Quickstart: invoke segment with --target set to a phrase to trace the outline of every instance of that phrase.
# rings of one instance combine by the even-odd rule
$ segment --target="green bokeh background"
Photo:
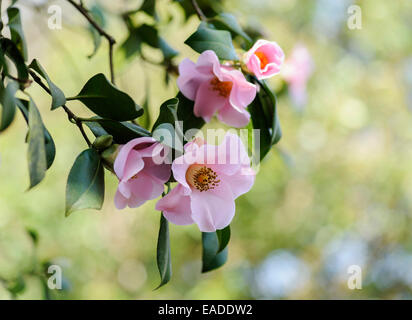
[[[216,271],[201,275],[201,252],[200,233],[196,226],[170,226],[173,273],[171,283],[154,292],[159,280],[155,256],[159,217],[152,201],[137,209],[115,210],[113,199],[118,179],[106,172],[106,198],[102,211],[83,210],[64,218],[65,182],[74,159],[86,146],[80,134],[61,109],[50,111],[50,98],[34,84],[29,89],[57,146],[55,162],[40,185],[29,191],[25,141],[26,125],[19,113],[12,125],[0,136],[0,278],[15,279],[22,275],[26,287],[17,299],[44,299],[41,282],[28,271],[46,261],[62,266],[66,290],[53,290],[52,299],[182,299],[313,298],[340,299],[371,298],[412,298],[412,292],[412,161],[412,119],[410,114],[412,83],[412,1],[355,1],[362,8],[362,30],[350,30],[347,26],[348,8],[354,1],[229,0],[224,3],[225,11],[235,14],[242,23],[263,27],[267,39],[277,41],[288,55],[297,42],[306,45],[313,56],[315,71],[308,84],[308,104],[304,110],[296,110],[286,94],[279,99],[278,107],[283,133],[283,139],[263,161],[253,189],[236,201],[237,209],[233,222],[228,264]],[[64,1],[49,1],[62,7],[63,30],[50,30],[47,26],[47,7],[37,10],[27,1],[20,1],[30,58],[38,58],[56,84],[69,96],[75,95],[90,77],[99,72],[109,73],[105,40],[94,59],[87,58],[94,48],[83,17]],[[150,115],[155,119],[160,104],[178,91],[174,80],[165,87],[163,69],[136,58],[126,63],[116,54],[117,85],[140,103],[144,102],[146,90],[150,92]],[[185,24],[181,8],[167,0],[159,0],[160,33],[180,53],[175,62],[187,57],[196,59],[197,55],[183,43],[199,22],[194,16]],[[121,42],[128,34],[115,13],[138,7],[139,1],[97,1],[111,12],[106,30]],[[350,290],[347,285],[349,265],[359,265],[362,269],[362,290]],[[69,105],[76,114],[88,116],[82,104],[70,101]],[[36,249],[26,231],[27,227],[37,231],[39,239]],[[143,49],[154,60],[160,60],[160,53],[150,48]],[[9,292],[0,285],[0,299],[11,299]],[[274,89],[281,82],[276,78],[269,81]],[[137,19],[151,21],[142,13]]]

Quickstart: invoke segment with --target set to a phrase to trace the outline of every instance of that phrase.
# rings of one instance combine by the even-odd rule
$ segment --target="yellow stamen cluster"
[[[213,90],[218,92],[220,96],[227,98],[229,96],[232,89],[233,83],[230,81],[221,81],[216,77],[214,77],[210,82],[211,85]]]
[[[217,173],[210,168],[201,165],[195,164],[196,165],[191,165],[187,171],[186,175],[186,179],[189,184],[201,192],[206,191],[213,189],[219,185],[220,181],[221,180],[217,180]]]

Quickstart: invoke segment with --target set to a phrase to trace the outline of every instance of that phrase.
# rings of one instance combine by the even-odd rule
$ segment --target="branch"
[[[107,40],[109,44],[109,65],[110,69],[111,81],[114,85],[115,83],[114,69],[113,60],[113,47],[116,42],[114,38],[102,29],[94,20],[89,14],[87,10],[83,5],[82,0],[80,4],[78,4],[73,0],[66,0],[75,7],[88,21],[95,29],[100,35],[107,39]]]
[[[200,20],[205,21],[207,20],[207,18],[204,14],[202,10],[200,8],[196,0],[193,0],[191,1],[194,8]]]
[[[66,105],[62,105],[62,107],[66,113],[70,122],[74,123],[79,129],[84,139],[90,148],[91,144],[91,143],[84,130],[81,118],[77,117]],[[37,75],[33,71],[29,70],[29,72],[34,81],[50,95],[51,95],[51,93],[49,89]]]

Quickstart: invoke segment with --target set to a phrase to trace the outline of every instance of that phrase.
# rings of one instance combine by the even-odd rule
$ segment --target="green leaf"
[[[17,76],[20,80],[25,81],[27,81],[29,77],[28,71],[23,57],[19,50],[16,46],[14,42],[9,39],[5,38],[0,38],[0,51],[4,52],[8,58],[12,60],[16,67],[18,75]],[[24,87],[24,83],[20,85]]]
[[[204,273],[218,268],[222,266],[227,260],[228,255],[228,251],[227,246],[223,251],[219,252],[220,245],[218,237],[216,232],[202,232],[202,245],[203,249],[202,260],[202,273]]]
[[[155,4],[155,0],[144,0],[139,10],[143,11],[149,15],[153,17],[156,17]]]
[[[177,98],[173,98],[166,101],[160,106],[160,110],[159,115],[157,119],[152,128],[152,132],[153,131],[161,124],[165,123],[169,123],[173,125],[174,126],[176,121],[178,121],[177,113],[177,109],[179,101],[179,99]]]
[[[101,119],[94,117],[98,122],[85,122],[86,124],[91,130],[96,137],[109,134],[113,136],[114,141],[119,144],[124,144],[131,140],[135,138],[142,137],[146,137],[151,136],[150,132],[143,128],[133,123],[127,122],[119,122],[107,119]],[[97,126],[100,126],[100,130]]]
[[[216,234],[218,238],[219,244],[219,246],[218,253],[222,252],[227,246],[230,240],[231,233],[230,229],[230,225],[225,228],[220,230],[216,230]]]
[[[11,294],[16,295],[23,292],[25,290],[26,286],[24,279],[21,275],[17,278],[8,282],[6,290],[7,289]]]
[[[27,228],[26,231],[29,236],[31,239],[34,245],[37,245],[38,244],[39,236],[37,231],[33,229]]]
[[[229,31],[232,35],[232,36],[236,36],[236,35],[240,36],[247,41],[248,45],[252,43],[252,39],[245,33],[238,23],[236,18],[232,15],[227,13],[222,13],[207,21],[215,26],[216,29]]]
[[[276,144],[281,138],[282,134],[279,121],[277,114],[276,102],[276,98],[267,86],[265,82],[259,80],[258,84],[263,88],[258,92],[257,97],[248,108],[250,112],[253,126],[254,129],[260,129],[260,161],[264,158],[274,144]]]
[[[260,85],[262,86],[263,90],[259,95],[266,103],[263,104],[265,108],[265,112],[270,115],[272,120],[271,127],[271,145],[275,144],[279,142],[282,136],[282,134],[278,116],[277,113],[277,102],[276,97],[267,85],[265,81],[261,81]]]
[[[190,129],[200,129],[206,123],[202,118],[195,116],[193,111],[194,105],[194,101],[187,99],[180,91],[177,95],[179,102],[177,112],[177,116],[178,120],[183,122],[183,126],[182,130],[185,132]]]
[[[9,20],[8,25],[10,29],[11,37],[12,41],[14,42],[21,53],[25,62],[27,59],[28,55],[27,51],[27,47],[23,30],[21,20],[20,14],[20,10],[18,8],[14,7],[9,7],[7,10],[8,18]]]
[[[89,10],[90,14],[99,26],[104,29],[106,25],[106,22],[102,7],[98,4],[94,4]],[[92,36],[94,46],[93,51],[88,57],[88,58],[92,58],[97,52],[101,44],[102,38],[98,31],[91,25],[89,23],[88,27],[89,31]]]
[[[207,50],[213,50],[220,59],[225,60],[237,60],[239,59],[234,48],[231,37],[230,32],[222,30],[217,30],[209,28],[204,22],[199,27],[196,32],[191,35],[184,43],[188,45],[194,50],[201,53]]]
[[[126,58],[130,57],[136,53],[141,53],[141,48],[142,42],[154,48],[159,49],[162,51],[165,60],[169,60],[176,56],[179,53],[171,47],[164,39],[159,36],[158,31],[153,25],[143,24],[138,27],[131,30],[129,36],[126,40],[121,46]]]
[[[142,105],[142,107],[144,111],[143,115],[138,119],[139,123],[143,128],[148,129],[149,129],[151,123],[151,119],[149,107],[149,95],[147,90],[145,99]]]
[[[70,98],[70,100],[79,100],[95,113],[101,117],[119,121],[133,120],[143,114],[143,109],[135,103],[131,97],[118,89],[110,83],[104,75],[100,73],[89,79],[77,96]]]
[[[73,166],[70,171],[67,182],[66,191],[66,216],[69,216],[73,211],[85,209],[95,209],[100,210],[102,206],[104,198],[104,172],[100,157],[97,151],[93,149],[87,149],[80,154],[76,159]]]
[[[44,69],[36,59],[34,59],[29,66],[29,68],[34,70],[35,71],[45,79],[49,87],[50,92],[52,96],[52,105],[51,109],[53,110],[65,104],[66,103],[66,99],[64,94],[61,89],[60,89],[52,82],[47,74]]]
[[[47,169],[49,169],[53,163],[55,158],[56,151],[54,142],[51,136],[51,135],[45,126],[43,124],[44,136],[46,153]],[[28,124],[29,114],[29,101],[21,99],[16,99],[16,104],[22,113],[22,114]]]
[[[159,232],[158,236],[157,251],[157,262],[158,268],[160,275],[161,281],[159,285],[156,289],[157,289],[169,282],[171,278],[172,273],[171,256],[170,242],[169,227],[168,222],[162,213],[161,215]]]
[[[31,188],[35,186],[43,180],[47,167],[46,147],[45,142],[44,125],[42,121],[41,116],[33,100],[30,98],[28,105],[28,124],[29,128],[28,135],[28,161],[29,165],[30,187]]]
[[[10,125],[14,118],[16,106],[15,108],[15,94],[18,88],[18,84],[13,81],[9,82],[6,87],[3,86],[3,82],[0,81],[0,103],[1,107],[0,122],[0,132],[6,129]]]

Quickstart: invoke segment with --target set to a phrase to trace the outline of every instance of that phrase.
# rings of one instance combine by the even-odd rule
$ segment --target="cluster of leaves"
[[[11,6],[7,11],[9,18],[10,39],[0,36],[0,65],[2,77],[0,84],[0,132],[4,131],[13,121],[16,109],[20,110],[28,125],[27,135],[30,188],[40,183],[48,170],[52,166],[56,150],[52,137],[43,122],[39,110],[27,90],[34,79],[51,97],[51,110],[62,109],[67,113],[70,121],[77,126],[89,147],[79,154],[75,160],[68,177],[66,191],[66,215],[81,209],[102,209],[105,191],[104,180],[105,168],[112,171],[110,159],[113,155],[113,146],[125,143],[134,138],[152,136],[167,144],[161,135],[156,135],[158,129],[178,131],[183,128],[175,128],[176,121],[181,121],[185,129],[201,128],[205,122],[193,114],[193,101],[186,99],[180,91],[175,97],[161,104],[159,117],[150,129],[150,120],[145,122],[145,126],[138,125],[137,119],[144,117],[145,106],[138,106],[128,94],[120,90],[102,74],[95,75],[87,81],[77,95],[67,98],[62,90],[53,82],[37,59],[27,64],[27,47],[22,27],[19,9]],[[184,10],[186,19],[197,13],[202,21],[197,29],[185,42],[190,48],[200,53],[206,50],[213,50],[222,61],[230,61],[236,64],[240,61],[234,46],[247,50],[255,39],[256,34],[249,34],[241,28],[234,16],[221,12],[220,1],[200,1],[193,7],[193,1],[185,0],[175,0]],[[143,57],[142,44],[160,50],[164,59],[158,64],[165,67],[167,78],[176,71],[173,60],[178,54],[160,35],[157,26],[158,18],[155,0],[145,0],[137,10],[124,13],[122,18],[128,29],[128,35],[120,48],[128,58],[135,56]],[[260,158],[263,159],[273,145],[277,143],[282,136],[276,111],[276,97],[264,81],[259,81],[251,76],[248,79],[261,87],[256,98],[248,108],[252,119],[249,127],[251,134],[253,129],[260,129]],[[202,234],[203,256],[203,273],[217,268],[227,262],[230,227],[215,232]],[[168,221],[161,215],[157,252],[157,259],[162,285],[169,281],[172,271]],[[81,118],[74,115],[65,104],[75,99],[96,115],[90,118]],[[104,26],[105,18],[102,8],[96,6],[87,11],[96,22]],[[136,24],[132,17],[139,12],[143,12],[153,18],[153,24]],[[91,25],[90,29],[92,33],[94,45],[93,56],[99,48],[102,34]],[[87,126],[97,139],[92,144],[85,133],[83,125]],[[14,64],[17,74],[12,74],[9,67],[10,63]],[[170,147],[177,147],[171,142]],[[28,98],[17,97],[24,95]]]

